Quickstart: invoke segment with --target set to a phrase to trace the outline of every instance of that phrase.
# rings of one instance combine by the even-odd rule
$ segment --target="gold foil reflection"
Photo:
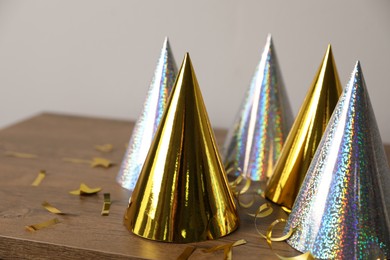
[[[185,57],[166,109],[163,115],[133,193],[124,219],[126,227],[137,235],[149,239],[168,242],[185,243],[215,239],[229,234],[238,227],[239,222],[232,194],[229,188],[225,171],[222,163],[195,74],[188,53]]]
[[[307,94],[284,145],[279,158],[274,168],[273,174],[268,183],[265,195],[270,200],[282,206],[284,210],[290,212],[294,202],[312,159],[341,93],[342,89],[330,45],[329,45],[321,65]]]

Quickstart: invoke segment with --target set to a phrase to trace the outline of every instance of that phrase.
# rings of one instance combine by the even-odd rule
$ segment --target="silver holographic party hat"
[[[351,78],[339,100],[307,173],[289,217],[286,232],[291,228],[296,230],[287,242],[296,249],[302,252],[310,251],[314,257],[322,259],[390,259],[390,226],[389,222],[390,206],[390,171],[376,121],[359,62],[357,62]]]
[[[134,188],[137,181],[155,133],[163,113],[173,85],[174,85],[177,74],[177,67],[169,43],[168,38],[165,39],[153,78],[149,88],[142,112],[133,129],[131,138],[126,152],[123,159],[120,170],[117,177],[117,181],[122,187],[132,191]]]
[[[281,150],[292,124],[293,118],[289,102],[287,97],[279,67],[275,50],[272,40],[271,35],[268,35],[266,44],[263,51],[260,61],[256,69],[250,85],[247,91],[239,113],[234,124],[229,133],[224,145],[224,162],[226,169],[231,168],[236,176],[242,173],[253,180],[258,181],[266,180],[272,173],[273,167],[279,156]]]

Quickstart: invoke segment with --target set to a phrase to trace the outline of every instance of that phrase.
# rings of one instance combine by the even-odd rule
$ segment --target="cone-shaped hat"
[[[288,220],[287,228],[295,228],[295,232],[287,242],[299,251],[310,251],[316,258],[329,259],[390,259],[390,227],[389,223],[390,197],[390,172],[383,146],[359,62],[354,69],[352,76],[339,101],[316,153],[314,157]]]
[[[239,221],[232,195],[229,189],[225,171],[221,162],[214,135],[207,114],[203,100],[191,62],[188,54],[186,54],[166,109],[164,113],[133,193],[125,217],[125,224],[127,228],[137,235],[149,239],[168,242],[183,243],[215,239],[227,235],[238,227]]]
[[[315,152],[324,131],[334,109],[342,90],[330,44],[329,45],[321,65],[307,94],[284,145],[278,160],[274,168],[273,174],[268,184],[266,191],[266,197],[272,201],[283,206],[286,211],[291,209]]]
[[[260,60],[246,94],[239,113],[234,125],[231,129],[225,142],[224,151],[224,163],[226,168],[232,167],[235,171],[235,175],[240,174],[238,169],[242,169],[242,173],[253,180],[262,181],[271,176],[274,164],[275,164],[292,124],[293,118],[289,102],[285,90],[279,67],[275,50],[272,40],[271,35],[269,35]]]
[[[129,142],[127,150],[124,156],[120,170],[117,177],[118,183],[124,188],[131,190],[133,190],[137,181],[148,151],[168,100],[171,90],[176,78],[177,72],[176,64],[172,54],[168,38],[165,39],[153,78],[149,88],[142,112],[133,129],[131,138]]]

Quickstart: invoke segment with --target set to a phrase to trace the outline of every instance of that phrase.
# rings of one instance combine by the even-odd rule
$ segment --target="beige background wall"
[[[190,52],[200,85],[213,126],[226,127],[231,125],[258,61],[268,32],[272,33],[287,91],[292,104],[294,114],[296,114],[325,52],[328,42],[332,45],[341,80],[345,86],[357,58],[361,60],[363,70],[383,140],[390,143],[389,105],[390,101],[390,0],[367,1],[356,0],[338,1],[333,0],[321,1],[272,1],[256,0],[248,1],[208,0],[186,1],[181,0],[147,1],[105,1],[99,0],[77,1],[0,1],[0,128],[42,111],[50,111],[134,120],[140,112],[165,35],[169,36],[175,57],[179,67],[185,51]]]

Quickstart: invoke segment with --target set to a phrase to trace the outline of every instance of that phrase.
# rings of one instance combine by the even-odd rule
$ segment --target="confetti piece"
[[[100,187],[96,188],[91,188],[86,185],[87,184],[82,183],[81,182],[80,187],[78,190],[70,191],[69,193],[73,195],[90,195],[95,194],[102,190]]]
[[[82,164],[82,163],[86,164],[90,164],[92,162],[89,160],[80,159],[74,158],[62,158],[62,160],[67,162],[74,163],[78,163]]]
[[[113,149],[113,145],[111,144],[106,144],[102,145],[95,145],[95,149],[102,152],[111,152]]]
[[[33,154],[23,153],[16,152],[10,151],[8,151],[4,154],[7,156],[20,158],[29,159],[37,158],[38,156]]]
[[[60,223],[60,221],[56,218],[49,220],[41,223],[28,226],[24,227],[29,231],[36,231],[40,229],[44,228]]]
[[[109,215],[109,211],[111,203],[110,197],[110,193],[104,193],[104,198],[103,207],[101,213],[102,216],[107,216]]]
[[[114,165],[114,163],[107,159],[98,157],[96,157],[91,160],[80,159],[76,158],[62,158],[62,160],[68,162],[73,163],[88,164],[92,167],[99,167],[108,168]]]
[[[191,246],[187,246],[189,247],[186,247],[184,251],[178,256],[177,260],[186,260],[191,256],[194,251],[195,251],[196,247]]]
[[[108,168],[115,164],[114,163],[107,159],[103,158],[96,157],[94,158],[93,159],[91,163],[91,167],[101,167]]]
[[[214,252],[220,250],[224,250],[224,259],[231,260],[232,258],[232,248],[236,246],[239,246],[247,243],[246,242],[244,239],[242,239],[235,242],[222,245],[216,246],[209,249],[203,250],[203,252],[208,253]]]
[[[46,172],[43,170],[41,170],[38,174],[36,178],[31,185],[34,186],[39,186],[42,181],[45,177],[46,176]]]
[[[42,204],[43,207],[50,212],[54,214],[63,215],[65,215],[65,213],[61,212],[61,211],[50,204],[48,202],[44,201]]]

